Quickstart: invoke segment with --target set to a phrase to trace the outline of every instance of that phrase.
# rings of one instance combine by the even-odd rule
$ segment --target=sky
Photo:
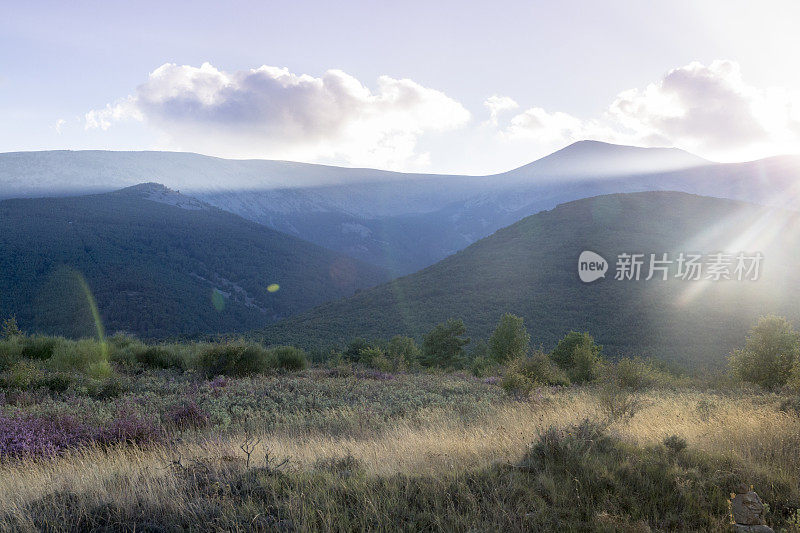
[[[370,2],[104,1],[38,2],[5,0],[0,7],[0,152],[54,149],[162,150],[190,151],[222,157],[279,159],[419,172],[485,174],[516,168],[579,139],[590,139],[641,146],[675,146],[715,161],[741,161],[800,151],[800,3],[795,1],[547,2],[501,2],[439,1]]]

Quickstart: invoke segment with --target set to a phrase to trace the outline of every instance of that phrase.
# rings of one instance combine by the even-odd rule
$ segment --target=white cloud
[[[164,64],[150,74],[147,81],[138,87],[134,95],[85,114],[86,129],[107,129],[115,122],[126,119],[141,120],[161,130],[175,148],[233,157],[266,157],[313,160],[339,160],[352,164],[376,166],[399,166],[424,163],[428,155],[416,153],[417,139],[426,132],[445,131],[460,127],[469,120],[470,114],[461,104],[439,91],[424,87],[411,80],[380,76],[375,93],[351,75],[339,70],[329,70],[320,77],[297,75],[284,68],[265,66],[245,71],[225,72],[206,62],[199,67]]]
[[[760,89],[744,83],[738,63],[718,59],[707,66],[697,62],[670,71],[658,82],[619,93],[602,116],[591,120],[584,120],[562,112],[550,112],[538,107],[528,109],[512,117],[502,130],[502,135],[509,139],[528,139],[553,145],[564,144],[586,138],[647,146],[676,146],[712,159],[725,160],[742,160],[781,152],[796,151],[800,138],[800,98],[784,89]]]
[[[60,135],[62,132],[63,128],[66,124],[66,120],[62,119],[58,119],[53,126],[54,130]]]
[[[489,109],[490,115],[489,124],[496,125],[498,124],[498,115],[502,112],[517,109],[520,105],[510,97],[497,95],[496,94],[487,98],[484,102],[484,106]]]

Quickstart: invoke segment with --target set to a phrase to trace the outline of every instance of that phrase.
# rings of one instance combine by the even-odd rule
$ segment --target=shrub
[[[144,346],[140,349],[134,351],[135,357],[137,362],[146,368],[165,369],[173,368],[182,370],[185,366],[184,361],[176,346],[162,346]]]
[[[489,340],[489,354],[492,360],[501,364],[507,361],[521,357],[527,354],[529,348],[530,336],[526,330],[522,318],[509,313],[507,313],[502,316]]]
[[[368,346],[361,349],[358,356],[357,361],[361,364],[367,366],[373,366],[376,364],[376,360],[381,359],[385,359],[383,351],[376,347]]]
[[[58,393],[64,392],[74,385],[76,379],[70,374],[62,372],[53,372],[55,373],[50,373],[43,377],[39,382],[40,385],[45,387],[51,391]]]
[[[291,346],[278,346],[270,349],[269,352],[273,359],[271,362],[274,368],[290,371],[296,371],[303,370],[307,365],[307,357],[305,352],[301,349]]]
[[[119,396],[128,390],[129,385],[118,376],[112,376],[101,380],[94,379],[89,382],[86,388],[88,395],[97,400],[108,400]]]
[[[651,362],[637,357],[635,358],[624,358],[619,360],[616,364],[609,368],[611,374],[610,378],[614,380],[617,386],[634,390],[642,390],[653,386],[666,380],[663,372],[655,368]]]
[[[567,373],[572,382],[581,383],[593,380],[597,378],[601,370],[602,360],[600,355],[602,347],[596,344],[591,336],[587,332],[581,333],[570,331],[558,344],[551,354],[552,360]]]
[[[94,439],[103,444],[110,445],[121,443],[143,445],[161,440],[161,433],[152,421],[141,416],[134,411],[129,407],[123,407],[116,415],[110,424],[104,426],[96,431]]]
[[[57,344],[53,356],[49,359],[48,363],[51,368],[58,371],[66,371],[75,370],[83,372],[88,371],[91,365],[104,362],[107,364],[107,348],[104,343],[89,339],[83,339],[78,341],[72,341],[64,340]],[[95,366],[96,369],[101,367]]]
[[[745,341],[745,346],[741,349],[734,351],[729,358],[730,367],[734,376],[743,381],[756,384],[766,389],[773,390],[787,384],[800,351],[800,338],[791,325],[784,317],[771,316],[761,317],[756,325],[751,329]]]
[[[21,336],[22,334],[21,330],[19,329],[15,315],[11,315],[11,316],[5,319],[0,327],[0,338],[7,340],[17,336]]]
[[[361,354],[363,350],[372,347],[366,339],[360,337],[356,337],[350,341],[347,348],[342,353],[343,357],[352,362],[360,362]]]
[[[418,364],[421,357],[421,351],[414,339],[406,336],[397,335],[391,338],[387,346],[386,355],[393,366],[392,370],[399,371],[412,367]]]
[[[219,375],[238,376],[243,376],[265,372],[272,367],[270,363],[271,353],[259,344],[239,341],[205,345],[201,347],[197,363],[200,370],[210,377]]]
[[[473,375],[477,377],[485,377],[491,374],[498,366],[495,362],[486,357],[480,356],[473,359],[470,365],[470,370]]]
[[[89,443],[93,438],[92,428],[72,417],[68,416],[42,418],[37,416],[9,417],[0,414],[0,457],[53,456],[65,449]]]
[[[19,389],[25,389],[34,388],[39,382],[43,375],[41,371],[29,361],[25,360],[20,360],[11,367],[5,380],[7,386]]]
[[[190,400],[185,402],[175,405],[168,411],[167,418],[178,427],[183,429],[188,427],[199,428],[208,426],[210,419],[209,413],[203,409],[193,400]]]
[[[687,441],[677,435],[673,434],[665,438],[663,441],[664,446],[672,453],[676,454],[682,451],[687,448]]]
[[[451,368],[461,361],[464,351],[464,346],[469,343],[471,339],[463,337],[467,329],[462,320],[451,319],[444,323],[437,324],[429,333],[424,336],[422,349],[423,355],[421,362],[426,366],[437,366],[443,368]]]
[[[556,385],[566,386],[570,384],[569,380],[565,373],[554,364],[546,354],[538,352],[530,356],[516,359],[510,364],[503,378],[501,385],[507,392],[527,395],[534,387]]]
[[[53,356],[57,345],[61,340],[55,337],[41,336],[26,337],[21,339],[21,349],[20,356],[32,359],[37,359],[41,360],[48,359]]]
[[[631,418],[638,412],[641,407],[640,401],[630,390],[620,387],[613,383],[607,383],[600,388],[598,395],[599,406],[601,411],[609,422],[624,420]]]
[[[18,361],[21,356],[22,346],[21,337],[13,337],[8,339],[0,340],[0,372],[5,371]]]

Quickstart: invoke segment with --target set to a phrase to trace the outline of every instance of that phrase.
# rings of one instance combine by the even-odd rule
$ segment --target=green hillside
[[[94,334],[97,326],[91,311],[90,294],[96,302],[101,322],[107,331],[124,330],[146,337],[187,336],[237,331],[256,328],[330,300],[350,295],[359,287],[369,287],[388,279],[384,271],[222,211],[155,184],[146,184],[111,193],[67,198],[4,200],[0,205],[0,316],[15,314],[23,330],[72,336]]]
[[[354,336],[377,337],[406,334],[419,338],[435,324],[451,317],[463,318],[472,338],[486,338],[503,313],[510,312],[524,317],[534,344],[550,348],[570,329],[590,331],[604,347],[607,355],[652,355],[683,363],[719,362],[730,349],[741,343],[745,332],[758,316],[771,312],[786,314],[796,321],[800,313],[800,276],[797,271],[800,218],[797,213],[771,210],[739,202],[672,192],[649,192],[595,197],[568,203],[524,219],[419,272],[269,326],[260,333],[269,342],[289,342],[310,347],[341,346]],[[676,265],[672,265],[668,281],[615,281],[614,276],[618,253],[669,253],[674,260],[678,252],[712,254],[719,251],[764,253],[759,281],[689,281],[674,278]],[[586,285],[577,274],[578,257],[583,250],[596,251],[611,264],[607,277]]]

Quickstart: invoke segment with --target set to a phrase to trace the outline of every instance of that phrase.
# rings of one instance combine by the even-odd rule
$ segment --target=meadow
[[[308,365],[301,351],[238,342],[149,346],[122,335],[105,342],[16,336],[0,344],[0,530],[17,531],[617,531],[729,531],[731,522],[728,504],[734,486],[742,482],[752,486],[768,506],[767,521],[775,530],[800,531],[800,403],[790,391],[765,391],[722,377],[707,379],[669,375],[640,363],[636,380],[621,368],[579,385],[509,387],[513,365],[483,371],[424,368],[386,369],[340,358]]]

